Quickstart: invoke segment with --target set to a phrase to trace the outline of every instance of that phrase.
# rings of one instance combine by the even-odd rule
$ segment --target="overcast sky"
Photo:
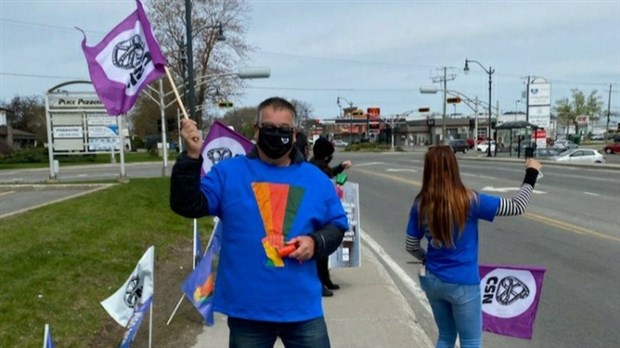
[[[254,106],[267,97],[275,95],[305,101],[312,105],[316,118],[334,118],[341,112],[335,100],[340,97],[363,109],[373,106],[380,106],[382,115],[397,114],[427,106],[438,112],[442,111],[440,95],[420,95],[419,86],[433,86],[432,77],[442,76],[442,67],[449,67],[448,73],[457,75],[447,86],[472,98],[488,99],[488,74],[479,66],[471,63],[469,75],[462,74],[465,58],[474,59],[493,70],[493,105],[499,100],[501,111],[525,110],[524,100],[520,101],[526,76],[541,76],[551,83],[552,101],[569,97],[571,89],[577,88],[586,93],[596,89],[607,109],[609,85],[612,84],[611,111],[620,111],[620,0],[603,1],[249,1],[252,9],[247,41],[258,48],[246,64],[271,66],[271,78],[250,81],[244,97],[234,101],[236,106]],[[86,29],[91,46],[135,9],[135,1],[0,0],[0,100],[8,101],[16,95],[42,94],[53,85],[72,79],[88,79],[87,67],[80,46],[82,35],[74,26]],[[458,105],[455,112],[468,113],[465,105]],[[454,112],[453,106],[449,105],[448,113]]]

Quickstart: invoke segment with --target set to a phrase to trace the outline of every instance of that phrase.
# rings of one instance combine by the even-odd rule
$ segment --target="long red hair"
[[[470,191],[466,189],[461,179],[457,160],[450,146],[432,146],[428,151],[425,157],[422,187],[415,200],[418,206],[420,227],[425,223],[428,227],[432,237],[439,246],[454,247],[454,229],[456,229],[460,237],[465,227],[472,199]]]

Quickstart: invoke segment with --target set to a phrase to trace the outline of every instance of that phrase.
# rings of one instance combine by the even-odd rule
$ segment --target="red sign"
[[[375,116],[379,116],[380,114],[380,108],[378,107],[370,107],[368,108],[367,109],[367,114],[372,117]]]

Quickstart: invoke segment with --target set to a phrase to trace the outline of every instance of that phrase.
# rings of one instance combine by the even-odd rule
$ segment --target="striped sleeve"
[[[533,190],[533,188],[530,184],[524,183],[514,197],[507,199],[509,198],[500,197],[500,203],[497,211],[496,216],[512,216],[519,215],[523,214],[526,210],[526,208]]]
[[[420,246],[421,239],[408,235],[406,237],[406,248],[407,252],[408,252],[417,259],[420,260],[424,260],[426,255],[425,250]]]

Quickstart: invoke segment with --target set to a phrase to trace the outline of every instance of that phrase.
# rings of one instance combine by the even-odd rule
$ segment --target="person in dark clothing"
[[[330,167],[329,164],[333,158],[334,148],[333,144],[327,139],[323,137],[319,137],[315,142],[313,146],[313,158],[309,161],[322,170],[330,179],[341,173],[351,166],[351,161],[344,161],[334,167]],[[333,296],[333,292],[330,290],[338,290],[340,285],[332,283],[329,272],[328,261],[329,255],[317,258],[317,269],[319,277],[323,286],[323,296],[328,297]]]
[[[201,178],[202,158],[201,154],[202,142],[195,121],[188,119],[182,121],[181,134],[186,143],[185,151],[180,154],[172,170],[170,189],[170,207],[177,214],[190,218],[218,215],[223,227],[217,277],[213,294],[213,309],[228,316],[229,347],[272,347],[279,336],[285,347],[308,348],[329,348],[330,344],[322,307],[321,284],[316,275],[316,258],[329,255],[338,248],[348,227],[346,214],[330,180],[314,166],[306,162],[293,145],[295,141],[295,108],[285,99],[275,97],[264,100],[259,106],[255,135],[257,144],[247,155],[226,159],[214,165],[208,173]],[[281,251],[295,245],[294,251],[286,256]]]
[[[309,147],[308,140],[307,136],[303,133],[301,132],[297,132],[296,137],[296,142],[295,144],[299,153],[303,155],[304,159],[304,160],[308,161],[309,151]]]

